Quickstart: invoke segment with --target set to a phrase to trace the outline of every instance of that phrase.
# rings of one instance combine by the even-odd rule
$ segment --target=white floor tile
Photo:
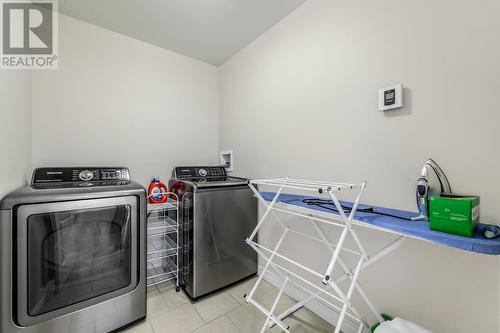
[[[163,298],[161,294],[153,294],[155,295],[148,296],[147,299],[147,316],[148,318],[152,317],[169,309]]]
[[[240,305],[228,292],[222,292],[217,294],[210,296],[195,303],[193,305],[202,318],[205,322],[209,322],[221,316]]]
[[[324,320],[307,309],[306,308],[302,308],[286,318],[285,318],[284,322],[290,327],[290,331],[294,333],[304,333],[308,332],[313,333],[326,333],[334,331],[334,327]],[[270,331],[274,333],[278,333],[282,331],[279,327],[275,326]]]
[[[156,286],[149,286],[151,287],[147,287],[147,296],[150,296],[155,295],[159,293],[158,288],[157,290]]]
[[[236,299],[241,304],[246,304],[244,297],[245,294],[249,294],[254,285],[257,280],[257,277],[254,277],[239,284],[229,289],[228,288],[228,293]],[[275,288],[263,279],[259,285],[259,286],[254,295],[256,297],[257,297]]]
[[[257,302],[263,306],[267,309],[270,310],[279,292],[278,288],[273,288],[273,289],[255,298]],[[297,302],[291,298],[283,293],[281,296],[279,301],[275,309],[275,314],[279,314],[290,307]]]
[[[191,304],[185,304],[154,317],[150,319],[151,324],[155,333],[188,333],[204,325],[205,324],[201,317],[197,313]]]
[[[249,293],[257,278],[253,278],[222,292],[211,296],[192,304],[187,296],[182,291],[176,292],[174,283],[170,282],[148,289],[148,321],[133,327],[125,332],[129,333],[223,333],[249,333],[260,332],[266,316],[254,306],[244,302],[243,295]],[[333,331],[333,326],[307,309],[303,308],[288,317],[283,321],[290,327],[290,331],[294,333],[320,333]],[[277,288],[266,282],[262,281],[253,298],[266,308],[270,309],[278,292]],[[296,302],[284,293],[274,313],[280,313]],[[278,326],[274,326],[269,332],[277,333],[282,331]]]
[[[244,304],[226,314],[226,315],[237,328],[240,333],[255,333],[260,331],[265,320],[265,315],[252,305],[248,304]]]
[[[164,302],[169,309],[172,309],[185,304],[190,303],[189,299],[183,291],[181,289],[178,293],[175,288],[163,288],[159,290],[160,294],[163,299]]]
[[[147,319],[146,321],[133,326],[123,332],[124,333],[154,333],[152,328],[151,325]]]
[[[236,327],[227,316],[222,316],[194,331],[193,333],[239,333],[238,329]]]

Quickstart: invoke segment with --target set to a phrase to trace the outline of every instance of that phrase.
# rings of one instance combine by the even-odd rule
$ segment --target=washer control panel
[[[225,168],[221,166],[210,166],[208,167],[178,167],[174,168],[173,178],[184,179],[209,178],[220,177],[225,177],[227,176]]]
[[[94,173],[92,171],[88,170],[84,170],[79,173],[79,179],[83,181],[89,181],[93,179],[94,177]]]
[[[130,173],[128,168],[120,167],[111,167],[107,168],[93,167],[79,167],[77,168],[38,168],[34,171],[31,183],[34,184],[44,184],[65,183],[100,182],[100,185],[116,185],[130,182]]]

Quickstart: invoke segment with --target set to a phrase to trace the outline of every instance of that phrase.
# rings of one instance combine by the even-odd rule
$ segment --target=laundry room
[[[500,87],[500,2],[496,0],[465,1],[353,0],[274,0],[152,1],[0,0],[0,156],[0,333],[173,333],[331,332],[338,333],[500,333],[500,199],[500,158],[497,153],[500,102],[494,91]]]

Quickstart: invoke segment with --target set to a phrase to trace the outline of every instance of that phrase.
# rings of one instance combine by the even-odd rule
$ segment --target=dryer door
[[[18,209],[17,228],[17,279],[17,314],[16,318],[20,326],[30,326],[69,313],[132,291],[136,287],[138,280],[137,271],[138,247],[137,198],[133,196],[29,205],[22,206]]]

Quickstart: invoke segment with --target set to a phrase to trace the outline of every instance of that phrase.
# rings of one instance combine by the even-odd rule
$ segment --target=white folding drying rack
[[[255,284],[244,300],[255,306],[266,315],[261,332],[276,324],[285,332],[289,332],[289,328],[282,320],[316,298],[340,312],[334,333],[340,333],[346,317],[358,325],[358,333],[369,328],[368,322],[350,301],[356,289],[379,323],[384,321],[383,317],[374,304],[369,298],[358,280],[361,271],[374,262],[399,247],[404,240],[404,236],[397,239],[374,255],[369,256],[355,230],[352,223],[362,195],[366,186],[366,182],[359,184],[337,183],[286,178],[251,180],[248,185],[266,209],[254,230],[246,241],[264,260],[265,264]],[[318,272],[280,253],[279,249],[288,234],[295,234],[324,244],[331,257],[324,271]],[[278,199],[281,194],[286,192],[299,193],[304,191],[313,192],[331,199],[338,213],[326,213],[308,208],[296,209],[292,205],[280,204]],[[284,281],[270,310],[266,309],[253,298],[255,292],[269,268],[273,268]],[[257,234],[270,215],[284,230],[273,248],[269,248],[259,243],[255,240]],[[289,283],[310,294],[280,314],[274,313],[285,288]],[[319,237],[314,237],[295,230],[283,224],[276,212],[284,213],[303,218],[312,225]],[[338,193],[347,191],[355,192],[356,198],[349,213],[346,213],[338,198]],[[318,222],[339,228],[341,232],[336,242],[332,242],[320,227]],[[310,276],[316,276],[318,280],[314,281],[306,279],[296,272],[292,272],[289,268],[275,262],[278,258]],[[277,193],[269,204],[257,189],[257,186],[271,188]],[[350,253],[358,256],[357,264],[350,268],[340,253]],[[349,234],[357,246],[358,250],[349,249],[344,245]],[[338,263],[343,273],[337,277],[333,277],[333,272]],[[338,285],[347,280],[351,280],[345,293]]]

